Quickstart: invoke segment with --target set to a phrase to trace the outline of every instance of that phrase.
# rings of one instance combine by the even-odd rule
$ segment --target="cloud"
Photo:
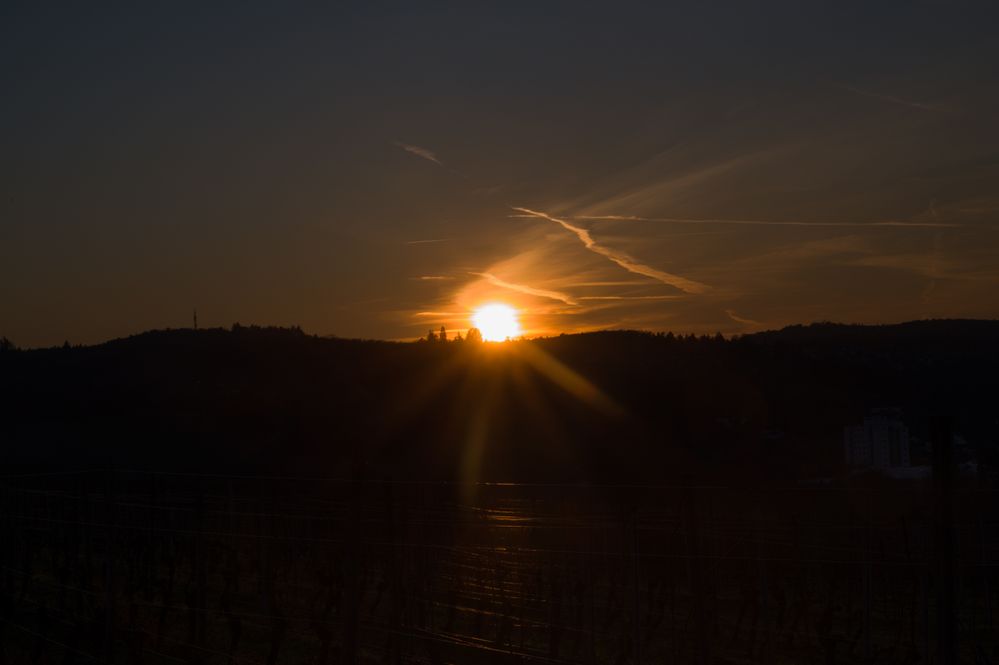
[[[606,296],[583,296],[578,299],[582,301],[629,301],[652,300],[677,300],[682,298],[682,296],[670,295],[640,295],[634,296],[612,295]]]
[[[483,278],[492,284],[499,287],[504,288],[525,294],[547,298],[560,301],[568,305],[577,305],[577,301],[568,294],[556,291],[536,288],[530,286],[508,282],[497,277],[490,273],[470,273]]]
[[[604,280],[600,281],[584,281],[568,284],[568,286],[579,287],[604,287],[627,286],[639,286],[648,284],[643,280]]]
[[[731,309],[724,310],[726,315],[735,322],[749,326],[756,327],[764,327],[761,322],[739,316]]]
[[[768,282],[768,288],[777,289],[785,282],[789,273],[810,265],[827,264],[832,261],[842,262],[852,257],[871,254],[874,250],[871,239],[858,235],[849,235],[810,241],[790,243],[761,253],[753,253],[740,257],[734,257],[705,269],[709,274],[716,273],[713,278],[731,283],[737,281],[744,286],[751,281],[759,284],[759,280],[767,277],[776,278],[777,282]]]
[[[995,281],[999,281],[999,270],[988,267],[974,266],[966,259],[962,260],[948,259],[933,253],[899,253],[861,256],[848,261],[847,265],[900,270],[935,280]]]
[[[646,217],[631,215],[582,215],[571,217],[575,219],[601,221],[633,221],[696,225],[703,224],[727,225],[768,226],[820,227],[882,228],[887,227],[937,228],[960,228],[965,225],[959,223],[900,221],[895,220],[871,222],[842,222],[757,220],[694,218],[654,217]]]
[[[939,111],[940,107],[912,101],[890,95],[864,90],[841,83],[838,87],[856,94],[878,100],[886,102],[927,111]]]
[[[405,151],[443,167],[443,163],[439,160],[434,152],[428,149],[413,145],[407,144],[400,142],[396,142],[395,145]]]
[[[406,241],[405,244],[410,245],[424,244],[439,243],[446,242],[450,240],[449,238],[442,238],[438,239],[421,239]]]
[[[678,144],[641,159],[635,164],[592,184],[579,196],[561,201],[561,210],[573,210],[589,214],[611,214],[621,210],[649,212],[661,207],[663,201],[669,201],[673,205],[688,205],[716,200],[719,184],[740,187],[739,182],[744,180],[743,174],[756,173],[794,150],[794,145],[770,144],[760,149],[726,146],[718,136],[711,139],[706,145]],[[734,148],[738,154],[730,154]]]
[[[454,278],[450,276],[440,275],[423,275],[421,276],[414,277],[411,279],[422,281],[446,281],[454,279]]]
[[[707,285],[659,270],[638,262],[629,256],[601,245],[594,240],[588,230],[542,212],[534,211],[526,208],[514,207],[516,211],[553,222],[574,233],[587,249],[606,258],[629,272],[646,276],[688,293],[700,294],[710,289]]]

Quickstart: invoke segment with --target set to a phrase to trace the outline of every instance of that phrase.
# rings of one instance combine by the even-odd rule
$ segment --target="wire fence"
[[[718,485],[398,482],[277,476],[90,470],[0,476],[0,503],[5,537],[0,544],[0,658],[9,663],[469,663],[761,663],[944,662],[941,606],[955,616],[957,653],[963,663],[999,663],[999,624],[995,617],[999,538],[999,494],[988,488],[958,488],[948,532],[956,553],[951,568],[942,567],[938,500],[930,484],[906,483],[876,486],[735,487]],[[957,601],[941,605],[950,590]]]

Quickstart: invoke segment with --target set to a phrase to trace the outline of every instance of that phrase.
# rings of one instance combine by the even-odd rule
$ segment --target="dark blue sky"
[[[315,333],[388,338],[415,337],[431,326],[464,329],[475,305],[499,299],[523,309],[524,326],[534,334],[611,327],[737,332],[814,320],[873,322],[927,317],[999,315],[999,16],[995,3],[921,2],[652,3],[642,5],[559,3],[313,5],[282,3],[45,4],[5,2],[0,9],[0,332],[23,346],[97,341],[154,327],[184,327],[197,306],[203,325],[298,324]]]

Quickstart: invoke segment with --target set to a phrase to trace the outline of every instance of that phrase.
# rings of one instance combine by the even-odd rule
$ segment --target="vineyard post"
[[[634,647],[635,661],[636,665],[641,665],[641,626],[640,603],[640,570],[639,533],[639,511],[637,501],[633,513],[632,545],[633,553],[633,604],[634,620],[633,618],[634,630]]]
[[[931,421],[931,437],[933,452],[933,473],[936,498],[936,522],[935,526],[937,581],[937,604],[939,665],[956,665],[958,648],[957,639],[956,564],[954,509],[954,460],[952,426],[949,418],[938,416]]]
[[[105,565],[105,590],[106,594],[105,609],[105,620],[104,663],[110,664],[114,662],[114,624],[115,602],[114,579],[114,545],[115,535],[114,524],[116,517],[116,506],[113,468],[109,467],[106,472],[105,483],[105,495],[106,501],[105,518],[106,522]]]

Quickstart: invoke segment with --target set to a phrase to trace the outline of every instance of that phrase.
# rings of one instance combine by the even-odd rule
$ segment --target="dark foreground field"
[[[339,663],[343,662],[538,663],[912,663],[939,662],[943,631],[952,630],[963,663],[997,662],[999,546],[996,493],[986,488],[957,490],[953,574],[944,572],[935,494],[929,486],[795,487],[504,485],[398,482],[357,483],[327,480],[107,471],[6,478],[3,487],[3,599],[0,644],[9,663]],[[949,625],[940,607],[955,607]]]
[[[610,333],[492,347],[324,340],[284,330],[183,331],[152,333],[95,347],[0,353],[4,472],[0,480],[1,662],[18,663],[868,663],[999,663],[999,494],[994,480],[999,326],[988,322],[926,322],[879,328],[816,326],[730,340]],[[935,475],[909,482],[848,470],[843,461],[842,428],[882,405],[899,408],[912,432],[914,464],[925,464]],[[941,461],[930,444],[943,439],[954,457]]]

